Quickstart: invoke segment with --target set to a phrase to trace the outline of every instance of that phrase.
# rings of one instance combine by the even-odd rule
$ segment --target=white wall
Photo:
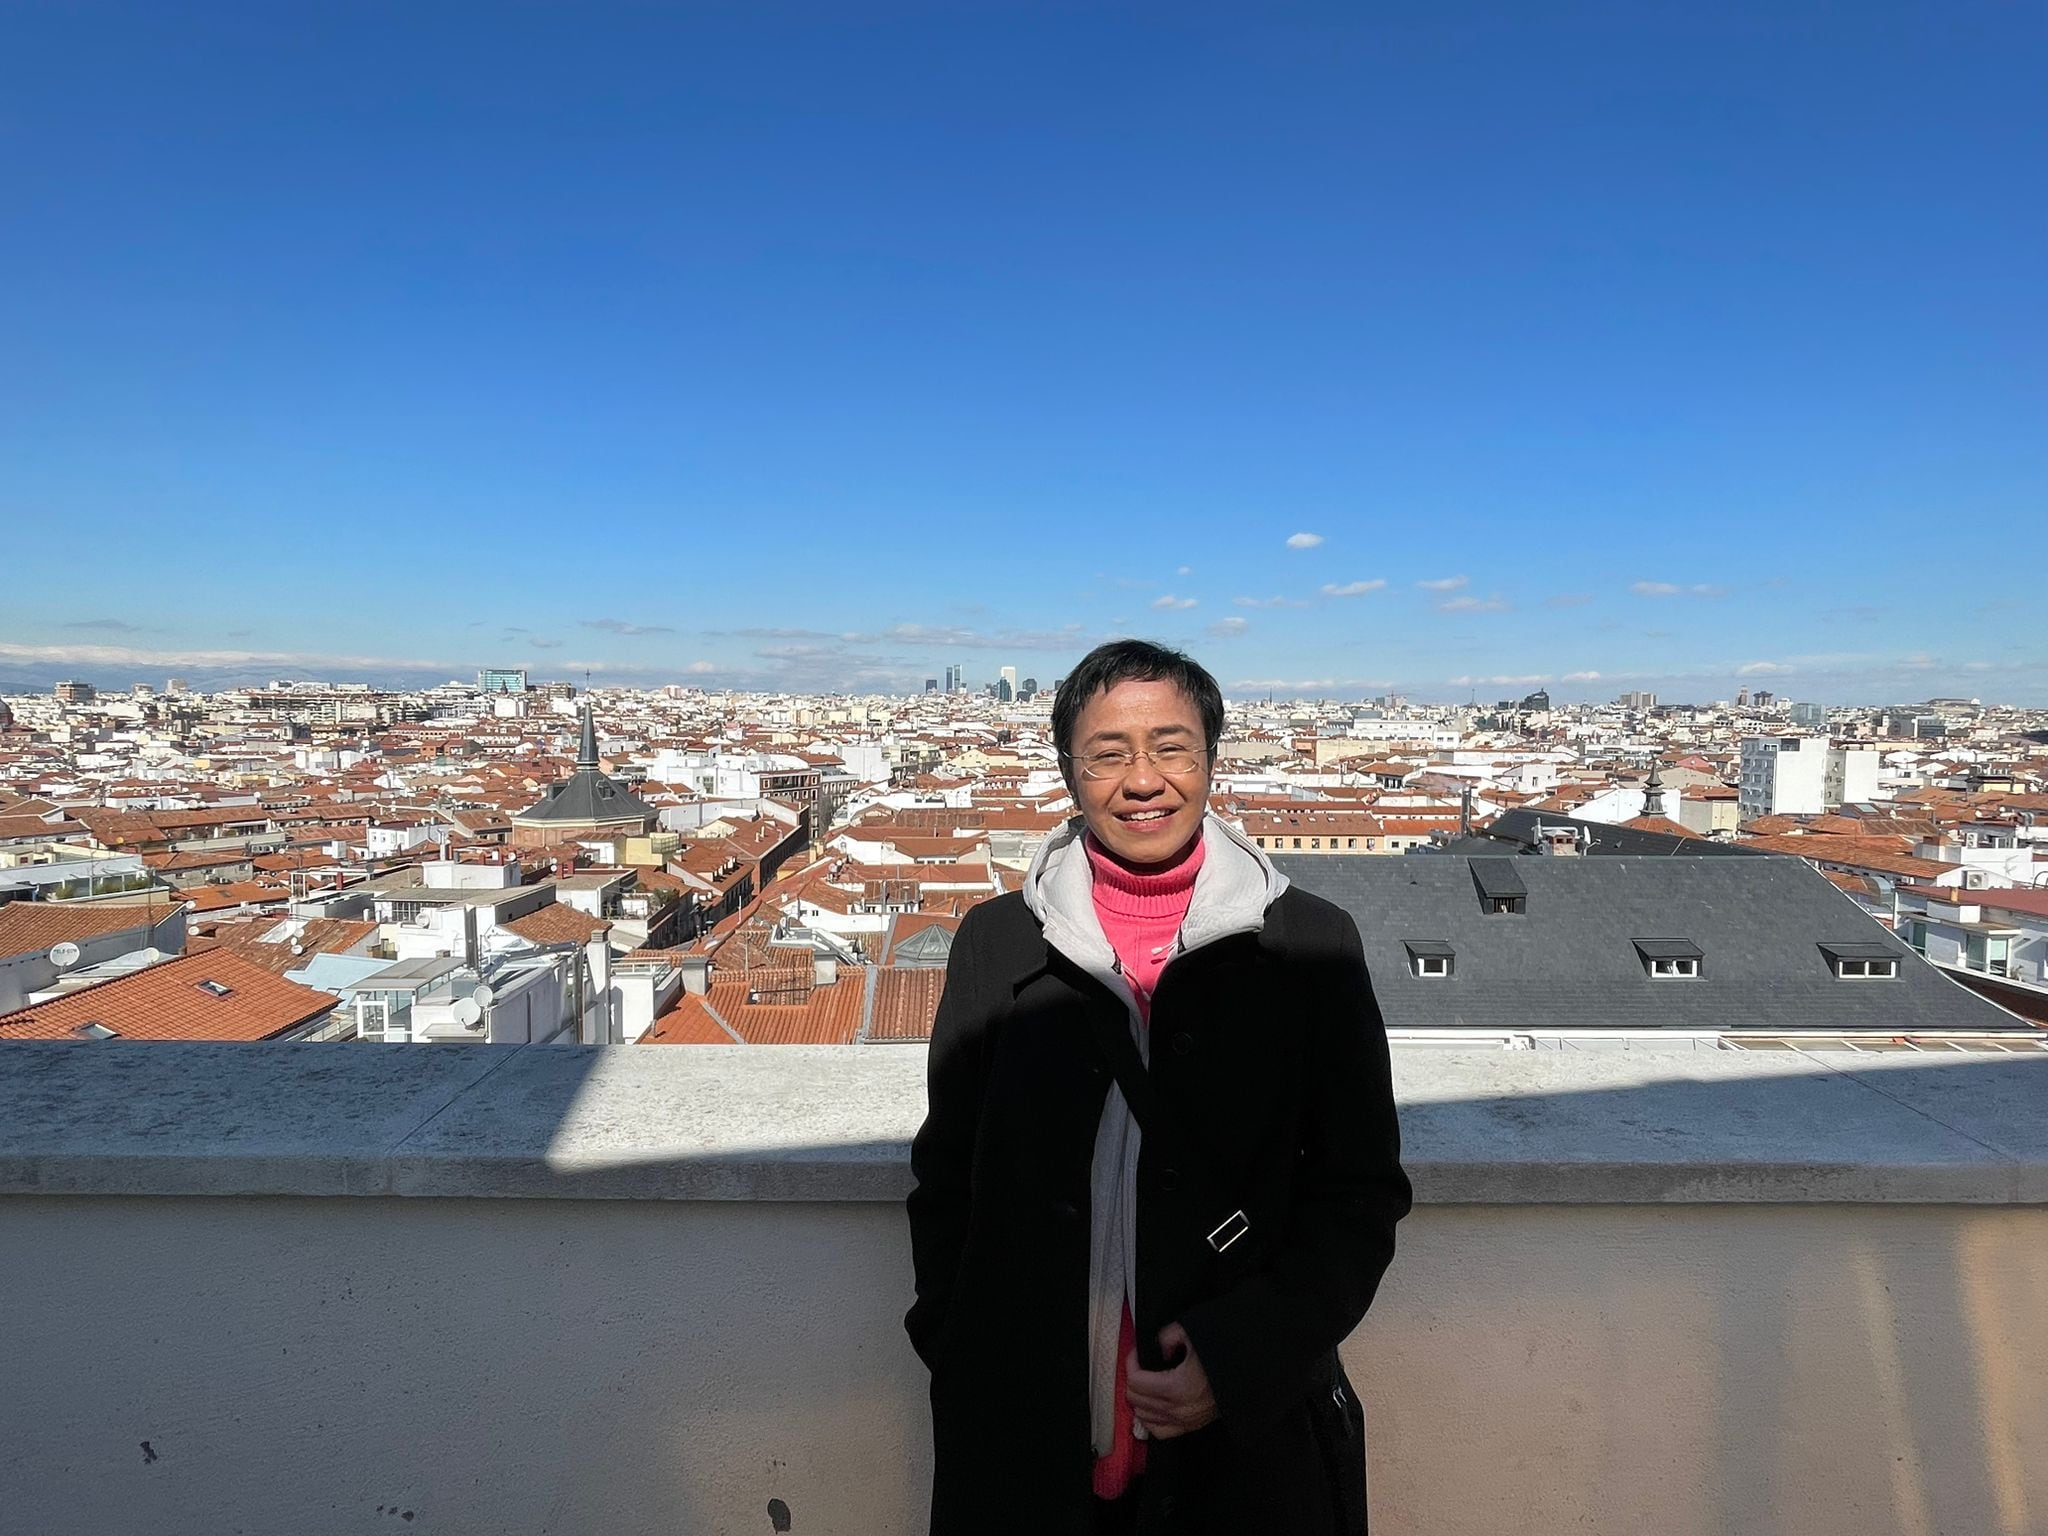
[[[36,1297],[32,1315],[0,1318],[11,1384],[27,1404],[0,1445],[9,1528],[55,1536],[151,1531],[768,1531],[770,1499],[786,1504],[795,1532],[906,1536],[923,1533],[929,1451],[925,1377],[899,1329],[911,1289],[904,1216],[896,1204],[584,1200],[47,1196],[0,1199],[0,1294]],[[2039,1536],[2048,1519],[2048,1208],[1793,1206],[1428,1207],[1409,1220],[1378,1304],[1345,1353],[1367,1411],[1375,1530],[1450,1536],[1584,1532],[1623,1536]],[[99,1288],[52,1278],[120,1274],[119,1304]]]

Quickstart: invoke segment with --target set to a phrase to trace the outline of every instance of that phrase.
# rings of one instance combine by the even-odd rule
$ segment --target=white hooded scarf
[[[1094,1450],[1099,1458],[1112,1449],[1115,1384],[1123,1304],[1137,1316],[1135,1218],[1141,1133],[1119,1086],[1112,1082],[1098,1126],[1091,1167],[1089,1296],[1090,1420]],[[1025,876],[1022,895],[1051,945],[1126,1001],[1131,1031],[1141,1059],[1149,1065],[1149,1033],[1094,908],[1092,871],[1083,845],[1084,819],[1077,816],[1048,836]],[[1227,936],[1262,930],[1267,908],[1289,884],[1255,845],[1211,812],[1204,815],[1204,858],[1167,969],[1183,954]]]

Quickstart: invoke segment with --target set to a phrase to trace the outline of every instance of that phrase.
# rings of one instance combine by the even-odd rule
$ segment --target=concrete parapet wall
[[[779,1499],[796,1534],[921,1532],[928,1449],[922,1372],[899,1330],[909,1291],[901,1157],[921,1104],[917,1050],[119,1046],[0,1046],[0,1352],[15,1414],[0,1447],[0,1530],[32,1532],[768,1532]],[[2041,1203],[2048,1058],[1846,1062],[1696,1056],[1399,1053],[1404,1114],[1421,1201],[1375,1309],[1346,1352],[1368,1406],[1376,1528],[1476,1536],[1508,1531],[1815,1536],[2031,1536],[2048,1521],[2048,1206]]]

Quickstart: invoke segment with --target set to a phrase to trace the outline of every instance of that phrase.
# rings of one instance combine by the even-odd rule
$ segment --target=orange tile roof
[[[219,885],[207,885],[188,887],[183,894],[195,915],[243,906],[286,902],[291,898],[288,885],[266,881],[252,880]]]
[[[33,814],[13,815],[0,813],[0,841],[32,840],[37,841],[64,841],[84,830],[81,823],[68,820],[46,821],[42,816]]]
[[[764,981],[761,973],[734,975],[727,971],[714,977],[707,1001],[712,1013],[750,1044],[852,1044],[859,1028],[865,1001],[866,968],[841,966],[836,982],[811,989],[805,1001],[794,1003],[747,1003],[749,990]]]
[[[176,959],[0,1018],[0,1040],[73,1038],[94,1022],[126,1039],[249,1041],[269,1039],[323,1016],[337,1005],[334,996],[287,981],[225,950],[215,950]],[[221,994],[201,983],[225,989]]]
[[[174,911],[176,904],[159,897],[154,903],[76,902],[40,902],[16,901],[0,906],[0,958],[42,952],[62,941],[78,942],[132,929],[138,930],[160,923]]]
[[[554,903],[525,916],[501,922],[499,926],[535,943],[589,942],[600,933],[609,931],[611,925],[564,903]]]
[[[1787,836],[1744,837],[1740,846],[1919,880],[1933,880],[1956,873],[1963,866],[1933,861],[1899,852],[1896,839],[1837,836]]]
[[[727,1045],[742,1043],[735,1035],[720,1024],[705,1008],[705,999],[687,992],[680,992],[670,1008],[657,1018],[654,1025],[638,1042],[642,1044]]]
[[[930,1038],[934,1018],[944,991],[946,972],[942,967],[884,967],[876,973],[873,1015],[865,1037],[869,1041],[912,1041]]]
[[[219,943],[237,955],[279,975],[302,968],[313,955],[324,953],[345,954],[376,934],[379,924],[342,919],[320,918],[307,921],[298,938],[296,952],[290,942],[263,943],[260,936],[277,930],[282,925],[274,915],[246,922],[222,925],[214,934]]]

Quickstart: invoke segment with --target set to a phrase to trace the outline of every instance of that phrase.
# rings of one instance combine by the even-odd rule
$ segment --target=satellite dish
[[[456,1021],[465,1027],[474,1027],[482,1021],[483,1009],[474,998],[464,998],[455,1002],[452,1008],[452,1014]]]
[[[495,991],[489,984],[479,984],[471,993],[471,999],[480,1008],[488,1007],[495,1002]]]
[[[62,941],[53,946],[48,953],[48,958],[52,964],[61,970],[70,968],[79,962],[82,953],[78,944],[68,941]]]
[[[165,958],[161,950],[153,946],[144,948],[140,953],[140,958],[145,965],[154,965]]]

